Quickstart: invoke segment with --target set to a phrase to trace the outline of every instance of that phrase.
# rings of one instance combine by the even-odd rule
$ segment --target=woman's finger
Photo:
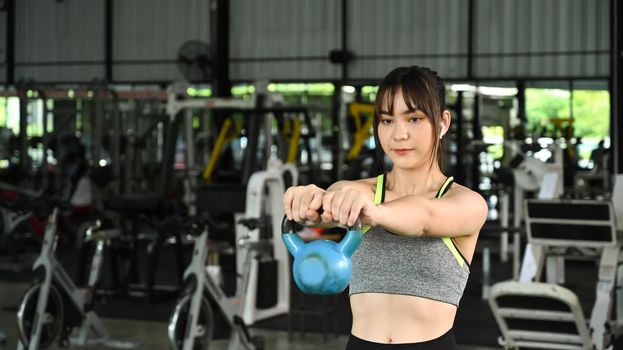
[[[290,221],[293,219],[292,214],[292,209],[293,195],[294,189],[295,188],[292,187],[288,188],[284,195],[283,200],[284,209],[284,213]]]

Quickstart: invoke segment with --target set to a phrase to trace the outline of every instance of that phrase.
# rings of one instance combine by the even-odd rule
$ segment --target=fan
[[[211,81],[214,66],[212,48],[207,43],[197,40],[192,40],[184,43],[180,48],[177,55],[177,65],[180,72],[188,82],[194,83]]]

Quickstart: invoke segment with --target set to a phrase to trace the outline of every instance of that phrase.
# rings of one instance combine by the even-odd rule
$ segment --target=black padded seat
[[[197,201],[197,208],[199,212],[222,213],[222,212],[231,213],[243,213],[246,209],[246,198],[247,184],[229,184],[219,184],[199,185],[196,191]]]
[[[109,210],[117,212],[125,216],[152,215],[162,216],[170,214],[174,208],[172,203],[157,195],[145,194],[140,195],[131,195],[112,197],[104,201],[104,207]]]

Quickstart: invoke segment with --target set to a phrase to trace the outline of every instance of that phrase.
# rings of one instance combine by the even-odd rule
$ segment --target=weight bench
[[[506,349],[529,348],[552,349],[611,349],[615,338],[622,333],[623,317],[620,289],[615,298],[615,284],[621,285],[622,273],[618,273],[620,249],[613,206],[611,202],[590,200],[526,200],[524,204],[528,242],[521,273],[520,280],[497,283],[492,287],[489,302],[491,309],[502,334],[498,342]],[[599,276],[596,288],[596,298],[588,323],[577,296],[573,291],[557,284],[540,282],[546,259],[551,253],[559,254],[567,248],[582,249],[590,248],[598,252],[591,257],[599,259]],[[617,305],[617,319],[612,319],[613,306]]]

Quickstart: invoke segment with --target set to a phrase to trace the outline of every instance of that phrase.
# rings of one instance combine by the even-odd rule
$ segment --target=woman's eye
[[[380,122],[381,124],[386,125],[390,125],[392,121],[390,120],[392,119],[382,119]]]
[[[412,123],[416,123],[420,121],[422,119],[418,117],[413,117],[409,119],[409,122]]]

